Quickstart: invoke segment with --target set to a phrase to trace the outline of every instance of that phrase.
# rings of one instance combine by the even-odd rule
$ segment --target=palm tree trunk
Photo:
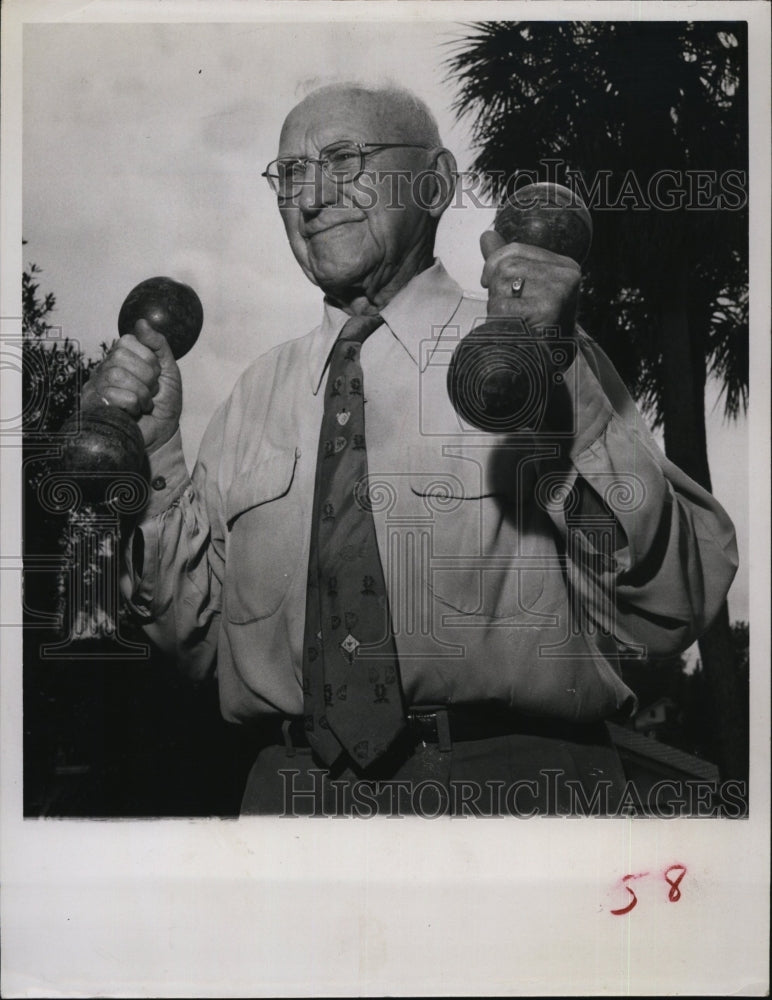
[[[704,410],[704,402],[706,375],[704,354],[690,326],[687,302],[686,265],[674,278],[673,287],[665,291],[666,296],[661,312],[664,436],[665,450],[669,458],[693,479],[707,489],[711,489]]]
[[[683,260],[670,288],[664,290],[661,313],[664,437],[667,456],[700,485],[710,490],[711,484],[708,461],[704,406],[706,375],[705,352],[698,333],[690,327],[687,290],[687,262]],[[726,601],[715,620],[699,640],[700,655],[713,707],[712,718],[705,720],[705,732],[713,735],[705,744],[711,748],[723,780],[732,779],[746,780],[748,775],[748,694],[738,675]]]

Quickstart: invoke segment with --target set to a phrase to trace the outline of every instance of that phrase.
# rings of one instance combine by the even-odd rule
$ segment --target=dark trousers
[[[612,815],[625,788],[625,779],[620,759],[603,724],[583,726],[543,723],[533,732],[500,733],[486,738],[424,740],[409,736],[388,757],[364,774],[342,761],[330,769],[317,759],[307,746],[293,745],[291,740],[262,749],[249,774],[241,806],[241,815],[308,816],[419,816],[427,819],[442,816],[509,816],[526,818],[538,815]]]

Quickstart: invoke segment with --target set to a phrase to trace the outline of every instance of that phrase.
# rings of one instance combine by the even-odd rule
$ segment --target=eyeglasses
[[[276,159],[269,164],[261,176],[266,178],[273,192],[280,198],[297,197],[305,184],[305,177],[308,163],[318,164],[327,178],[340,185],[354,181],[364,172],[366,158],[370,155],[385,149],[404,148],[430,149],[427,145],[408,143],[370,143],[336,142],[321,149],[318,157],[288,157]]]

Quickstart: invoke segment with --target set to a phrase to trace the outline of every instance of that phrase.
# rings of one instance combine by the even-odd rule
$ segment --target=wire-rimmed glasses
[[[270,162],[262,174],[267,180],[273,192],[281,199],[289,199],[298,196],[305,184],[306,173],[309,163],[318,164],[325,176],[339,185],[355,181],[364,171],[366,158],[370,155],[384,149],[403,148],[429,149],[427,145],[412,143],[356,143],[349,141],[339,141],[326,146],[320,150],[318,157],[282,157]]]

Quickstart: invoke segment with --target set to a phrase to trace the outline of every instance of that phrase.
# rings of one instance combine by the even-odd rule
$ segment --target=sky
[[[129,289],[148,276],[165,274],[193,285],[205,306],[204,330],[194,350],[181,363],[185,396],[182,430],[186,457],[191,468],[207,421],[250,361],[282,340],[302,335],[319,321],[321,293],[301,274],[288,247],[271,192],[260,173],[275,154],[282,120],[309,87],[333,78],[389,79],[408,86],[426,101],[437,116],[444,142],[456,154],[461,170],[473,160],[468,123],[457,123],[451,109],[455,94],[443,63],[464,31],[459,22],[427,22],[417,16],[401,22],[323,22],[179,24],[27,24],[24,31],[23,235],[28,242],[23,258],[42,267],[41,291],[53,290],[58,304],[52,321],[91,356],[115,337],[119,308]],[[748,619],[748,447],[746,422],[724,423],[716,385],[710,385],[706,409],[713,489],[737,525],[741,569],[729,595],[730,617]],[[479,234],[492,223],[493,211],[465,203],[450,208],[441,223],[436,252],[463,287],[480,290]]]

